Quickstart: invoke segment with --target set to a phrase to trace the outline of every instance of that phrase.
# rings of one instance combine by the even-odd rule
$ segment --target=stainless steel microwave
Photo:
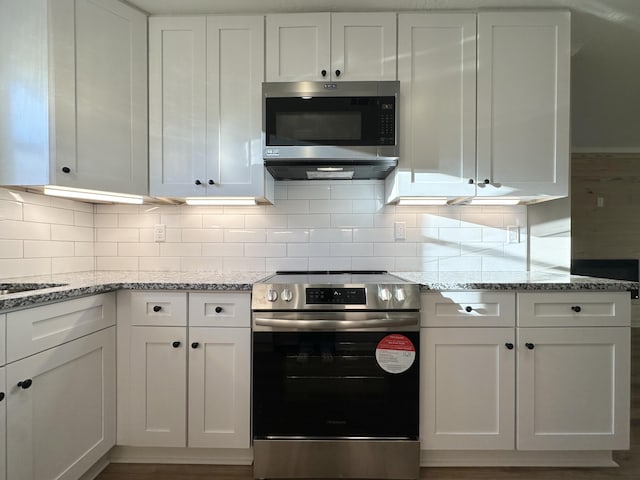
[[[399,155],[398,128],[399,81],[371,81],[367,82],[291,82],[263,83],[263,157],[267,168],[276,179],[361,179],[384,178],[396,167]]]

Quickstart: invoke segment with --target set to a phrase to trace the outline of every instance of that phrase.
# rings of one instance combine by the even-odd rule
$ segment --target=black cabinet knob
[[[488,185],[489,184],[491,183],[490,179],[484,179],[483,183]]]
[[[337,76],[338,78],[341,74],[341,71],[339,69],[335,71],[336,78]]]
[[[474,184],[475,182],[475,180],[473,179],[469,179],[468,182],[468,184]]]
[[[208,182],[209,185],[214,185],[215,183],[216,182],[212,179],[209,179]]]
[[[30,388],[32,384],[32,380],[31,379],[27,379],[17,383],[17,386],[21,388],[26,390],[26,389]]]
[[[327,71],[326,70],[322,70],[321,73],[322,77],[326,77],[327,73]]]
[[[509,342],[507,342],[506,344],[505,342],[505,346],[508,350],[512,350],[514,348],[514,344]]]
[[[197,349],[199,347],[199,343],[197,342],[193,342],[191,345],[191,346],[193,349]]]
[[[173,348],[178,348],[181,344],[181,342],[179,341],[174,341],[172,344]]]
[[[198,179],[196,179],[194,183],[196,184],[194,185],[200,185],[203,183]]]
[[[61,168],[63,169],[61,169],[63,173],[70,173],[71,171],[71,169],[69,167],[65,166],[63,167]]]
[[[573,311],[576,313],[580,313],[581,311],[581,307],[579,306],[572,306],[571,309]]]
[[[153,307],[153,311],[156,312],[156,313],[161,311],[162,309],[162,307],[158,305],[156,305]]]
[[[466,308],[465,306],[465,311],[469,313],[473,311],[473,308],[471,306],[467,306]]]
[[[0,392],[0,402],[4,400],[5,396],[5,393],[4,392]]]
[[[530,350],[533,350],[534,348],[534,344],[532,343],[525,343],[526,348]]]
[[[215,309],[215,312],[219,314],[220,313],[224,310],[223,309],[221,306],[217,306]]]

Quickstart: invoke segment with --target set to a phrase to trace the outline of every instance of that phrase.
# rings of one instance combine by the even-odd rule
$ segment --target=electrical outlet
[[[406,238],[406,223],[404,222],[395,222],[394,225],[394,238],[397,240],[405,240]]]
[[[517,226],[511,225],[513,226],[507,226],[507,243],[519,243],[520,241],[520,230],[518,226]]]
[[[166,240],[166,225],[162,224],[158,224],[154,226],[154,241],[157,242],[165,242]]]

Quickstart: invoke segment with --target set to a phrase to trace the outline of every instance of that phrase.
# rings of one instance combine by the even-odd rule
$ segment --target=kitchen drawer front
[[[630,326],[630,296],[628,292],[548,292],[534,293],[525,292],[517,294],[518,326],[534,327],[573,326]]]
[[[250,293],[189,293],[189,326],[195,326],[239,327],[250,327]]]
[[[136,326],[187,326],[187,292],[146,292],[137,291],[131,293],[131,325]]]
[[[6,314],[7,329],[6,334],[6,351],[7,363],[12,362],[116,324],[115,303],[115,293],[108,293],[75,299],[22,310]]]
[[[426,327],[511,327],[515,326],[515,293],[505,292],[444,292],[421,294],[421,326]]]

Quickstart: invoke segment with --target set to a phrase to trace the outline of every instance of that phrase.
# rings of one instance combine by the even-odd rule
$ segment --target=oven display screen
[[[306,304],[328,304],[351,305],[366,305],[366,297],[365,288],[306,288]]]

